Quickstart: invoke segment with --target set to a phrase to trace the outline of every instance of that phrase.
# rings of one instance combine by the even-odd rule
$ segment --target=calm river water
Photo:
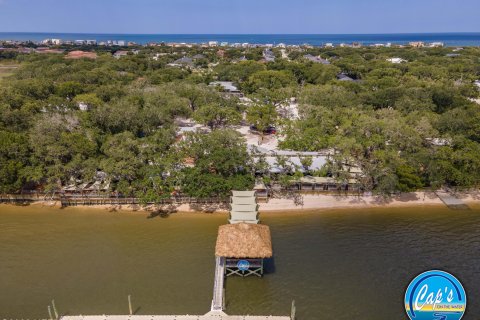
[[[132,294],[133,309],[139,314],[205,314],[209,309],[212,296],[214,268],[214,249],[217,227],[226,222],[226,215],[180,214],[149,219],[143,213],[111,213],[89,209],[54,209],[48,208],[0,206],[0,318],[46,318],[48,303],[54,298],[60,314],[128,314],[127,295]],[[454,211],[441,207],[418,207],[397,209],[342,210],[291,214],[262,214],[262,222],[271,226],[275,256],[264,278],[227,278],[227,314],[264,314],[289,315],[291,300],[296,299],[298,320],[383,319],[407,319],[403,305],[405,288],[414,277],[425,270],[440,269],[453,273],[463,284],[467,292],[468,306],[464,319],[479,319],[480,312],[480,210]]]

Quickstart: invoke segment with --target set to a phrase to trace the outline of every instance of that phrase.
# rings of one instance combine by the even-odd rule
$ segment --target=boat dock
[[[87,316],[77,315],[72,316],[68,315],[59,317],[53,302],[52,306],[57,319],[62,320],[295,320],[296,307],[293,300],[290,316],[272,316],[228,315],[224,313],[225,307],[225,277],[234,274],[244,277],[250,275],[256,275],[260,277],[263,275],[263,258],[269,258],[273,255],[270,231],[268,226],[258,224],[258,207],[254,191],[233,191],[231,217],[230,224],[220,226],[215,252],[215,271],[212,304],[210,312],[204,315],[133,315],[130,295],[128,298],[130,315],[95,315]],[[53,320],[50,306],[48,306],[50,320]]]
[[[216,260],[215,267],[214,288],[211,309],[212,312],[219,311],[223,311],[225,308],[225,300],[224,295],[225,291],[224,287],[225,273],[225,263],[226,259],[222,257],[216,257],[215,262]]]
[[[114,315],[86,316],[64,316],[59,319],[63,320],[290,320],[290,317],[286,316],[230,316],[225,314],[217,313],[219,314],[210,313],[202,316],[188,315],[121,315],[118,316]]]
[[[463,210],[467,210],[470,209],[469,206],[460,199],[459,199],[452,194],[446,191],[436,191],[435,193],[444,204],[451,209]]]

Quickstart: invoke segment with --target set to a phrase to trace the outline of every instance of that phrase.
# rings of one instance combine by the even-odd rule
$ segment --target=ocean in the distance
[[[35,41],[40,41],[45,39],[54,38],[65,40],[95,40],[98,42],[112,40],[117,40],[131,41],[139,44],[167,42],[203,43],[211,41],[234,43],[271,44],[283,43],[293,45],[308,44],[318,46],[328,43],[338,44],[345,43],[359,42],[365,45],[380,43],[405,44],[409,42],[418,41],[429,42],[442,42],[447,46],[480,46],[480,32],[470,33],[421,33],[399,34],[104,34],[70,33],[34,33],[0,32],[0,40]]]

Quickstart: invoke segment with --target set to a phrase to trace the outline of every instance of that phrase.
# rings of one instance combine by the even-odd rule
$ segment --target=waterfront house
[[[444,47],[444,43],[442,42],[434,42],[430,44],[429,47],[431,48]]]
[[[341,180],[336,179],[332,177],[322,177],[304,176],[297,180],[291,181],[291,185],[290,190],[305,191],[303,192],[312,191],[318,191],[322,192],[331,191],[350,191],[350,192],[359,190],[359,183],[357,179],[353,178]]]
[[[215,255],[226,259],[225,270],[226,276],[237,275],[244,276],[255,275],[261,277],[264,272],[264,260],[272,257],[273,253],[270,229],[267,225],[241,223],[224,225],[219,227],[215,251]]]
[[[425,43],[420,41],[415,41],[417,42],[411,42],[410,41],[409,46],[416,48],[420,48],[425,46]]]

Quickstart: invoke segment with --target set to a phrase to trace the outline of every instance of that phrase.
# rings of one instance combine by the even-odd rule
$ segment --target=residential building
[[[429,47],[433,48],[438,47],[443,47],[444,45],[444,43],[442,42],[434,42],[430,44]]]
[[[119,59],[122,57],[127,56],[129,52],[128,51],[120,50],[118,51],[117,51],[113,54],[114,58]]]
[[[399,64],[407,62],[407,60],[401,58],[395,57],[394,58],[390,58],[386,60],[388,61],[395,64]]]
[[[263,52],[263,57],[266,62],[274,62],[275,60],[275,55],[271,50],[267,49],[266,48]]]
[[[243,95],[239,89],[235,86],[233,82],[227,81],[214,81],[209,84],[209,86],[214,87],[219,87],[221,88],[223,92],[234,95],[242,97]]]
[[[420,48],[425,46],[425,43],[420,41],[415,41],[417,42],[411,42],[408,44],[412,47],[416,48]]]
[[[319,56],[314,56],[310,54],[306,54],[308,55],[304,55],[304,58],[312,62],[317,63],[323,64],[326,65],[330,64],[330,62],[328,60],[324,59]]]

